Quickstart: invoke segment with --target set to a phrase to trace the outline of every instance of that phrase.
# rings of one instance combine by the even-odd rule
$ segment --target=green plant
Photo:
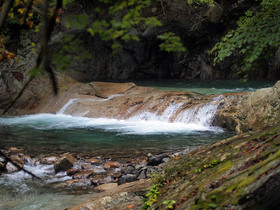
[[[211,210],[212,208],[215,209],[219,206],[218,205],[214,203],[210,203],[208,206]]]
[[[150,209],[150,208],[157,200],[159,192],[159,188],[163,185],[158,183],[156,184],[155,184],[150,188],[148,193],[146,194],[147,200],[144,205],[143,208],[144,209]]]
[[[216,201],[216,195],[212,195],[214,196],[210,196],[212,197],[210,198],[212,201]]]
[[[224,60],[225,58],[230,56],[234,53],[240,54],[243,58],[243,65],[239,72],[240,73],[244,73],[257,67],[260,60],[265,57],[270,55],[268,52],[276,48],[280,45],[280,0],[262,0],[260,4],[258,9],[253,12],[249,10],[238,20],[237,24],[237,28],[231,30],[222,38],[220,42],[215,45],[212,51],[215,57],[214,62],[218,63]]]
[[[218,160],[213,160],[208,163],[206,164],[203,164],[202,168],[198,168],[193,171],[196,173],[200,173],[204,170],[202,169],[212,168],[216,165],[220,163],[220,161]]]
[[[169,209],[173,209],[173,205],[177,202],[174,200],[167,200],[162,203],[164,204],[165,206],[166,204]]]
[[[195,173],[201,173],[202,172],[201,168],[197,168],[199,169],[195,169]]]

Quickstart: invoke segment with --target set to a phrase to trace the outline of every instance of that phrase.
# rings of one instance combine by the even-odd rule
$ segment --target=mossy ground
[[[252,208],[263,205],[270,208],[278,205],[277,202],[262,204],[262,200],[268,192],[280,188],[280,182],[269,184],[272,179],[280,176],[280,124],[273,127],[268,128],[256,133],[248,133],[236,136],[219,142],[215,144],[202,147],[186,155],[175,159],[169,162],[163,173],[155,182],[162,184],[159,190],[157,201],[151,208],[154,209],[168,209],[169,207],[163,204],[166,201],[176,201],[172,208],[181,209],[237,209]],[[274,196],[280,197],[279,194]],[[273,200],[280,201],[274,198]]]

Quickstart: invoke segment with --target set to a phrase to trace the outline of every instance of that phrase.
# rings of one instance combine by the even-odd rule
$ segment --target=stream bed
[[[211,126],[211,120],[215,113],[216,107],[210,104],[204,107],[193,116],[181,116],[176,120],[172,122],[168,121],[168,114],[172,113],[172,109],[177,107],[170,107],[170,111],[163,113],[163,116],[158,117],[146,115],[144,116],[135,116],[129,119],[123,120],[100,118],[75,117],[63,114],[39,114],[22,116],[4,117],[0,117],[0,149],[6,149],[13,147],[18,147],[23,153],[33,157],[62,154],[67,152],[82,156],[94,157],[101,156],[107,158],[134,158],[147,155],[148,153],[157,154],[165,152],[174,152],[203,145],[212,143],[234,135],[235,133],[216,127]],[[52,167],[45,165],[36,165],[28,164],[24,166],[33,172],[37,175],[43,178],[44,182],[33,181],[30,176],[20,172],[0,176],[0,209],[65,209],[66,207],[75,205],[89,199],[92,191],[87,191],[77,195],[71,190],[58,189],[52,187],[52,183],[63,181],[71,178],[64,174],[55,174]],[[173,81],[162,81],[158,82],[150,81],[139,81],[135,83],[138,85],[149,86],[167,90],[177,90],[192,91],[205,94],[219,94],[225,92],[238,92],[253,91],[259,88],[272,86],[275,83],[266,81],[243,83],[239,81],[201,81],[185,83],[181,81],[175,80]],[[188,118],[193,119],[187,121],[182,118]]]

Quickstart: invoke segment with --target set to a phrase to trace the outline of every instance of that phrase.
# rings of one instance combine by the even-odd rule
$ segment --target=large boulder
[[[248,98],[244,103],[244,106],[242,110],[242,114],[245,119],[243,123],[245,130],[253,130],[260,129],[264,127],[278,123],[280,118],[280,81],[278,81],[273,87],[260,89],[255,92],[252,92]]]
[[[73,156],[69,154],[66,154],[64,155],[55,162],[54,166],[55,172],[68,171],[66,170],[71,169],[76,161],[76,160]]]

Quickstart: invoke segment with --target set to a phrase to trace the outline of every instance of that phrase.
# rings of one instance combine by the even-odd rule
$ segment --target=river
[[[211,126],[211,120],[215,113],[216,106],[209,103],[196,112],[184,113],[173,122],[169,122],[169,117],[179,105],[175,106],[171,106],[160,116],[149,115],[149,113],[145,113],[141,116],[134,116],[129,119],[123,120],[99,118],[95,118],[75,117],[63,114],[63,110],[57,114],[41,114],[21,116],[5,117],[0,117],[0,149],[7,149],[12,146],[18,148],[24,153],[33,157],[42,155],[61,154],[67,152],[95,157],[100,156],[121,158],[126,157],[132,158],[150,153],[155,154],[163,152],[173,152],[206,144],[212,143],[217,141],[234,135],[234,132],[230,132],[217,127]],[[58,191],[46,186],[51,186],[51,183],[64,180],[69,179],[65,174],[54,174],[53,168],[49,168],[45,165],[36,165],[28,164],[24,166],[31,170],[36,174],[44,178],[44,183],[33,182],[27,175],[22,172],[0,176],[0,209],[62,209],[81,202],[87,200],[90,195],[85,194],[78,196],[74,196],[68,191]],[[227,81],[191,81],[187,82],[179,80],[169,80],[167,81],[135,81],[137,85],[147,86],[167,90],[178,90],[191,91],[206,94],[218,94],[226,92],[238,92],[253,91],[260,88],[272,86],[275,82],[261,81],[250,81],[246,83],[231,80]]]

